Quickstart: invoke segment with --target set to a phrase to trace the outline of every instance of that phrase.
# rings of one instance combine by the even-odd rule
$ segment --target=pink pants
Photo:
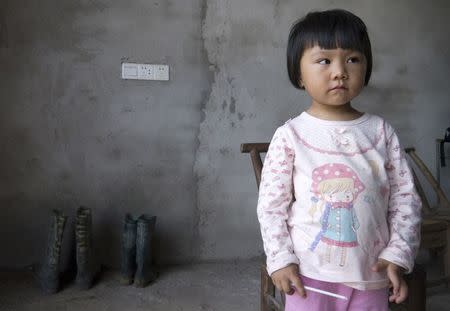
[[[328,296],[318,293],[306,290],[307,298],[300,297],[296,291],[293,295],[286,295],[285,311],[304,311],[302,310],[312,311],[388,311],[388,288],[373,290],[368,290],[364,291],[355,289],[339,283],[333,283],[315,280],[301,275],[301,279],[304,285],[327,291],[347,297],[348,301]]]

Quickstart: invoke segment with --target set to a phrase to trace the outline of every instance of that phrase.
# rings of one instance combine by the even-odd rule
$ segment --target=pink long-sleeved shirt
[[[358,289],[372,289],[386,287],[388,282],[385,272],[373,272],[370,267],[382,258],[405,268],[408,272],[412,270],[420,242],[421,202],[414,186],[412,174],[394,129],[380,117],[366,113],[357,119],[349,121],[331,121],[319,119],[305,112],[276,129],[264,162],[257,209],[267,261],[267,269],[269,274],[292,263],[299,264],[301,274],[319,280],[342,283]]]

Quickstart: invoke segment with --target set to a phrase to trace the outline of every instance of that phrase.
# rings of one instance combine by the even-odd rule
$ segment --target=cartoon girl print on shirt
[[[313,217],[317,210],[318,205],[322,211],[323,205],[325,205],[320,221],[321,225],[321,229],[309,249],[314,252],[319,243],[322,242],[326,244],[325,260],[329,263],[331,262],[331,250],[332,246],[336,247],[340,254],[339,265],[344,267],[346,259],[347,248],[359,246],[356,232],[359,227],[359,223],[353,207],[353,203],[357,197],[365,188],[361,181],[353,170],[346,165],[338,163],[331,163],[318,167],[313,170],[311,191],[315,194],[312,199],[313,204],[308,213]]]

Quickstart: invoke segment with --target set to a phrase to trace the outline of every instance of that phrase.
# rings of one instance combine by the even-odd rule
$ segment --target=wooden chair
[[[422,232],[426,230],[421,242],[421,247],[429,249],[434,253],[443,257],[444,267],[445,272],[443,277],[426,283],[428,287],[437,286],[443,283],[449,287],[450,283],[450,247],[449,243],[450,239],[450,204],[448,199],[444,192],[426,165],[416,153],[415,148],[411,147],[404,150],[431,186],[438,199],[438,206],[431,207],[417,176],[413,168],[412,168],[416,186],[418,192],[421,197],[423,205],[423,219]]]
[[[408,298],[402,305],[409,311],[424,311],[426,307],[426,273],[424,268],[420,265],[416,264],[413,272],[405,277],[408,284],[409,290]],[[276,291],[276,289],[266,269],[266,265],[262,262],[260,269],[260,279],[261,283],[260,294],[260,311],[283,311],[285,298],[283,294]],[[250,155],[255,175],[258,189],[261,181],[261,173],[263,165],[261,158],[261,153],[266,153],[269,147],[269,143],[245,143],[241,145],[241,153],[249,153]],[[432,227],[426,227],[428,231],[424,231],[424,227],[422,225],[422,236],[429,241],[434,240],[430,236],[429,232],[443,232],[437,229],[442,228],[442,222],[432,220]],[[438,247],[443,247],[440,243]]]

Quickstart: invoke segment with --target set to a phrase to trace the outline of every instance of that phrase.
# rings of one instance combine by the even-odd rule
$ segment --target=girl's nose
[[[342,64],[335,64],[334,68],[333,69],[333,79],[342,80],[344,80],[348,78],[348,76],[344,65]]]

